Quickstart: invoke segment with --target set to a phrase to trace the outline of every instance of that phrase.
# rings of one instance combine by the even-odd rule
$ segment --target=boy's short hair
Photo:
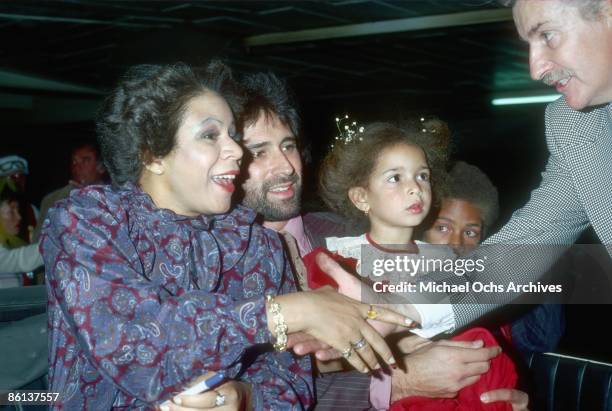
[[[486,174],[479,168],[462,161],[457,161],[450,170],[447,182],[447,187],[445,191],[444,198],[465,200],[473,204],[481,210],[483,223],[485,232],[489,230],[497,221],[499,214],[499,203],[498,190]]]

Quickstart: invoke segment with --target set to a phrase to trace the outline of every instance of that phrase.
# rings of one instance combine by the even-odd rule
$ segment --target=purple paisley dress
[[[227,215],[191,218],[178,215],[169,210],[156,208],[150,197],[135,185],[127,184],[118,190],[105,186],[95,186],[73,191],[69,198],[58,203],[49,213],[41,243],[41,251],[45,261],[49,302],[49,391],[61,393],[56,408],[69,410],[150,409],[183,389],[187,383],[208,371],[224,371],[228,377],[252,384],[254,409],[278,410],[307,408],[314,402],[310,358],[298,358],[288,352],[277,353],[270,348],[264,294],[281,294],[295,291],[295,285],[278,236],[254,222],[255,213],[239,206]]]

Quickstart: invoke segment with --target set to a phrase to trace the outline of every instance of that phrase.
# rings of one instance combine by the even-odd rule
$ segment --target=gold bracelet
[[[273,345],[276,351],[286,351],[288,342],[287,332],[288,328],[285,322],[283,314],[281,312],[281,308],[279,304],[275,302],[274,297],[268,294],[266,297],[268,304],[270,313],[273,313],[272,319],[274,323],[274,331],[276,335],[275,341]]]

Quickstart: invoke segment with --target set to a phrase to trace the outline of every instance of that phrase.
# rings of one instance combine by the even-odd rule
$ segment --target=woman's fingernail
[[[368,373],[369,371],[369,370],[366,366],[362,371],[362,373]]]
[[[476,340],[472,342],[472,346],[478,348],[483,346],[484,344],[483,340]]]
[[[161,405],[160,408],[161,411],[170,411],[170,409],[168,405]]]
[[[388,359],[387,363],[390,365],[395,365],[396,363],[396,361],[394,357],[392,356]]]
[[[182,400],[180,396],[176,396],[173,398],[173,402],[178,405],[181,405],[182,404]]]
[[[489,396],[485,393],[483,393],[480,397],[480,399],[481,401],[486,403],[489,402]]]

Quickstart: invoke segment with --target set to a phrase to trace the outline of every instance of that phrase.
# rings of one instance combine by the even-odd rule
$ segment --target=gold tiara
[[[332,150],[335,144],[340,144],[345,145],[358,142],[363,140],[363,137],[361,135],[364,131],[364,126],[359,126],[356,121],[351,121],[348,114],[347,114],[342,117],[336,117],[335,120],[338,133],[335,137],[334,141],[331,146]]]
[[[440,120],[434,117],[435,118],[427,118],[423,116],[420,119],[421,128],[421,132],[426,133],[437,133],[439,129],[443,126],[443,122]]]

